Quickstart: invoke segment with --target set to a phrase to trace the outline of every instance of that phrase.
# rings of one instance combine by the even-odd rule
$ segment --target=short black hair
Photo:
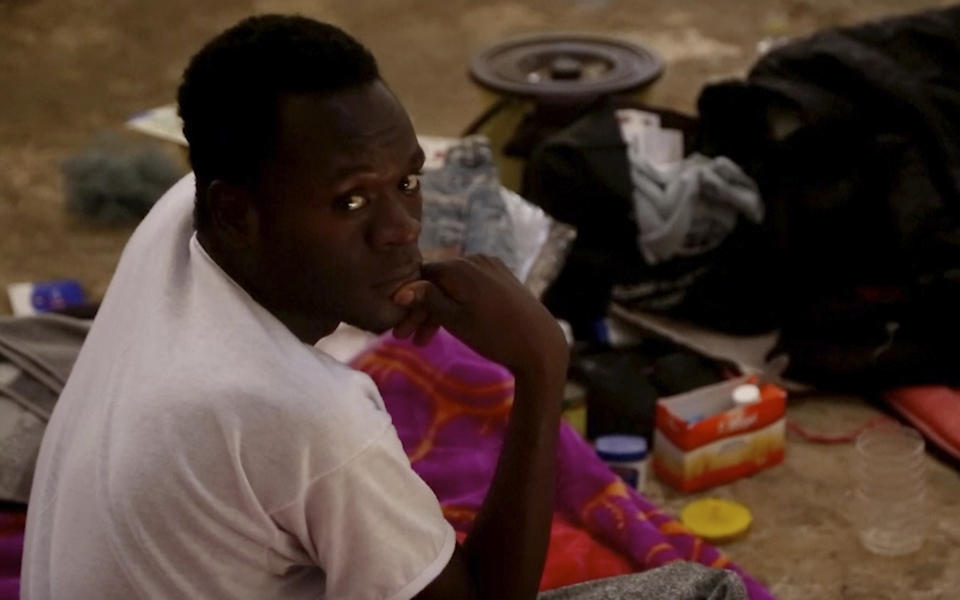
[[[368,49],[338,27],[301,16],[262,15],[247,18],[213,38],[190,60],[178,92],[178,105],[189,147],[190,161],[197,180],[197,196],[194,215],[196,229],[204,227],[208,218],[203,190],[216,178],[240,184],[254,183],[263,163],[271,154],[276,139],[277,109],[280,98],[289,94],[328,93],[373,82],[380,77],[376,61]]]

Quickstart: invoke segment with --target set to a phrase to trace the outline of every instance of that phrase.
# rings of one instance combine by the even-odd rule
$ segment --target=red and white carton
[[[727,483],[782,462],[785,450],[785,426],[786,392],[775,384],[761,382],[754,376],[746,376],[659,400],[656,406],[656,414],[652,466],[658,477],[680,491],[691,492]],[[732,399],[733,390],[745,384],[758,385],[760,398],[755,403],[737,405]]]

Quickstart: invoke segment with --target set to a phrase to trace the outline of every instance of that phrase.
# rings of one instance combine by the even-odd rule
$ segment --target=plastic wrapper
[[[499,258],[539,297],[559,274],[576,236],[572,227],[554,220],[541,209],[515,193],[501,186],[488,141],[481,136],[461,139],[425,138],[421,141],[428,156],[423,177],[423,211],[420,244],[425,260],[443,260],[471,254],[485,254]]]

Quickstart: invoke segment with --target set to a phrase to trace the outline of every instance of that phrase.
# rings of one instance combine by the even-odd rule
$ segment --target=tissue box
[[[784,459],[786,392],[776,385],[760,382],[754,377],[742,377],[657,401],[652,466],[658,477],[680,491],[691,492],[727,483],[780,463]],[[747,383],[758,385],[760,392],[760,401],[736,407],[732,400],[733,390]]]

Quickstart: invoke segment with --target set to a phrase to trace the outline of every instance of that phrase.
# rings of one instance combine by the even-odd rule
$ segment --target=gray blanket
[[[709,568],[698,563],[688,562],[676,562],[646,572],[595,580],[552,590],[539,595],[537,600],[747,600],[747,593],[744,584],[737,574],[731,571]]]
[[[0,318],[0,501],[28,502],[35,463],[44,431],[57,399],[64,386],[90,326],[89,321],[56,315],[43,315],[34,317]]]

